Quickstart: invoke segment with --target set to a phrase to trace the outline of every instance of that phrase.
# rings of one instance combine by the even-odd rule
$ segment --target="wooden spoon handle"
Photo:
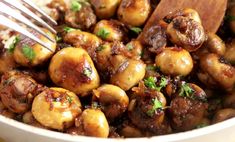
[[[138,39],[141,41],[146,30],[153,26],[157,25],[159,20],[160,20],[170,13],[180,9],[187,8],[191,8],[196,10],[199,14],[201,18],[202,22],[203,25],[207,33],[208,32],[216,33],[216,32],[221,24],[222,21],[226,11],[227,5],[227,0],[161,0],[157,7],[146,24],[143,31],[140,35]]]

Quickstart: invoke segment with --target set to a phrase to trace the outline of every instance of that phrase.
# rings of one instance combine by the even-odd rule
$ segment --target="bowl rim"
[[[189,131],[171,134],[158,136],[139,138],[117,138],[100,138],[84,136],[75,136],[68,134],[53,131],[35,127],[6,117],[1,115],[0,116],[0,123],[3,123],[10,126],[23,131],[44,137],[52,138],[53,139],[57,139],[74,142],[79,140],[82,141],[90,141],[95,140],[96,142],[113,141],[111,142],[123,141],[127,142],[132,141],[130,142],[138,141],[140,142],[144,140],[157,141],[166,142],[171,142],[176,141],[185,140],[201,136],[215,132],[234,126],[235,126],[235,118],[232,118],[228,120],[202,128]]]

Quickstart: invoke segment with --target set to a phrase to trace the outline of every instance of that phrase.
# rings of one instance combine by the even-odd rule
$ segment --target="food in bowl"
[[[151,27],[147,30],[144,44],[137,38],[150,15],[155,4],[148,0],[93,0],[89,1],[83,0],[73,0],[69,1],[59,0],[52,0],[47,6],[51,15],[58,23],[57,32],[57,36],[45,30],[50,37],[55,38],[57,42],[53,44],[33,31],[31,32],[50,45],[51,51],[45,48],[19,33],[13,32],[1,37],[0,54],[0,73],[1,77],[0,90],[0,114],[24,123],[37,127],[74,135],[81,135],[97,137],[111,138],[146,137],[181,132],[203,127],[217,123],[235,116],[235,90],[234,86],[235,80],[234,55],[235,57],[233,34],[228,32],[228,28],[233,28],[233,4],[229,4],[227,17],[217,34],[207,33],[202,25],[202,21],[197,11],[189,8],[173,11],[159,22],[157,26]]]

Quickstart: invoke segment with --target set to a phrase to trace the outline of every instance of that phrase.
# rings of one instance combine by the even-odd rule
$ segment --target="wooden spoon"
[[[144,33],[151,27],[157,25],[159,20],[160,20],[170,13],[180,9],[187,8],[191,8],[196,10],[199,14],[201,18],[203,26],[204,26],[206,32],[209,32],[216,33],[216,32],[221,24],[222,21],[226,11],[227,5],[227,0],[161,0],[148,21],[147,22],[142,33],[141,33],[138,38],[142,43],[143,41]]]

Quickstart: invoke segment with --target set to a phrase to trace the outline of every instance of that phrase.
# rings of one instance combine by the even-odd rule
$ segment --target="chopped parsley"
[[[133,50],[134,47],[130,44],[127,44],[126,47],[129,51]]]
[[[71,96],[67,95],[66,97],[67,101],[71,104],[73,100]]]
[[[98,102],[92,102],[92,103],[91,107],[95,109],[99,108],[99,106]]]
[[[17,44],[20,40],[19,36],[16,36],[13,40],[8,49],[9,52],[12,53],[13,53],[14,50]]]
[[[142,50],[139,54],[140,57],[142,58],[144,55],[144,51]]]
[[[198,125],[197,124],[196,129],[202,128],[208,126],[208,124],[203,123]]]
[[[76,0],[72,0],[71,3],[71,10],[75,12],[80,11],[81,10],[82,6],[80,2],[81,1]]]
[[[32,47],[31,47],[27,45],[23,45],[22,50],[23,55],[27,58],[30,62],[35,58],[36,54]]]
[[[98,31],[97,36],[98,36],[102,38],[102,39],[106,39],[110,33],[110,32],[103,28],[102,28]]]
[[[153,71],[160,71],[160,67],[159,66],[149,65],[146,67],[146,70]]]
[[[155,77],[149,77],[146,79],[144,79],[144,82],[145,86],[146,86],[151,89],[156,89],[157,87],[155,83],[157,80]]]
[[[76,29],[69,27],[68,28],[67,26],[63,28],[64,31],[68,33],[76,30]]]
[[[130,30],[137,34],[138,34],[143,31],[142,30],[142,29],[138,27],[132,27]]]
[[[161,77],[160,84],[158,88],[159,90],[157,91],[160,91],[163,87],[167,87],[166,86],[168,82],[168,81],[165,77]]]
[[[226,15],[225,18],[225,20],[230,21],[235,21],[235,16],[231,15]]]
[[[58,36],[56,36],[56,42],[61,42],[62,40],[62,38]]]
[[[166,78],[165,77],[161,77],[161,79],[158,87],[156,84],[157,80],[155,77],[148,77],[148,78],[144,80],[144,82],[145,86],[146,86],[151,89],[158,90],[156,91],[161,91],[162,88],[166,86],[168,82]]]
[[[100,46],[95,50],[99,52],[100,51],[104,50],[106,47],[105,45],[102,45]]]
[[[188,83],[183,83],[181,86],[179,96],[184,97],[193,98],[192,94],[194,93],[194,90],[190,87]]]
[[[156,70],[156,66],[150,65],[149,64],[146,68],[146,70],[156,71],[154,70]]]
[[[88,77],[90,77],[92,73],[91,69],[90,68],[86,68],[83,70],[83,74]]]
[[[155,98],[151,100],[152,106],[152,108],[151,109],[147,111],[147,115],[151,117],[153,116],[156,110],[161,109],[163,108],[162,103],[156,98]]]

